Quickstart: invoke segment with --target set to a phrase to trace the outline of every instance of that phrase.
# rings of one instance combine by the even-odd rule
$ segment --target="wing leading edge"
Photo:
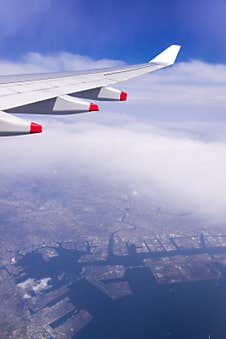
[[[88,72],[76,73],[77,72],[55,74],[19,76],[0,79],[0,136],[35,133],[41,132],[42,128],[31,128],[31,122],[22,123],[23,120],[15,117],[10,118],[10,113],[54,114],[71,114],[87,112],[99,110],[99,106],[83,99],[95,100],[124,101],[127,97],[127,93],[110,87],[115,84],[127,80],[173,65],[180,50],[180,45],[172,45],[147,63],[138,65],[126,66],[113,69],[103,70],[96,70]],[[15,126],[18,121],[18,132]]]

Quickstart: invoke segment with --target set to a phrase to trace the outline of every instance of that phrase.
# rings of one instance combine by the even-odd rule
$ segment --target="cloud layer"
[[[88,177],[96,176],[106,181],[118,183],[118,185],[125,183],[134,186],[137,191],[163,202],[171,204],[172,207],[214,216],[225,216],[226,198],[226,181],[225,177],[226,169],[226,143],[209,143],[187,137],[177,137],[169,133],[149,126],[132,124],[122,127],[113,127],[84,121],[73,125],[56,124],[48,127],[51,129],[43,137],[39,136],[28,140],[22,139],[5,141],[1,146],[5,153],[1,172],[13,175],[22,175],[30,172],[36,175],[53,174],[55,170],[60,170],[64,176],[70,171],[76,175],[82,174]]]
[[[37,73],[50,72],[65,71],[69,71],[73,70],[77,71],[89,69],[93,69],[118,66],[124,64],[121,60],[116,60],[104,59],[94,60],[87,56],[83,56],[76,54],[77,55],[64,52],[53,55],[44,55],[37,53],[32,52],[26,54],[19,60],[17,62],[5,60],[0,60],[0,75],[16,74]]]

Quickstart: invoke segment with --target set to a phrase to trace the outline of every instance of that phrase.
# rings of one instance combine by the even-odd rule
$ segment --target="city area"
[[[226,305],[226,235],[223,231],[225,225],[207,226],[205,220],[188,212],[174,211],[140,194],[132,187],[123,188],[100,186],[91,182],[85,183],[80,179],[72,193],[64,186],[50,185],[48,191],[45,181],[37,183],[38,188],[33,184],[24,191],[20,188],[14,191],[10,199],[1,199],[1,228],[6,230],[1,235],[0,293],[2,301],[0,311],[0,332],[2,338],[91,338],[94,332],[98,338],[179,338],[201,338],[222,339],[226,332],[225,322],[223,316]],[[9,209],[14,216],[7,219]],[[5,190],[9,190],[11,186],[5,186]]]

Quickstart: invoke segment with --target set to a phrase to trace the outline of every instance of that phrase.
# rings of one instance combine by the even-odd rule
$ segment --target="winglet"
[[[150,63],[158,63],[168,65],[166,66],[173,65],[176,59],[181,47],[180,45],[172,45],[166,49],[149,62]]]

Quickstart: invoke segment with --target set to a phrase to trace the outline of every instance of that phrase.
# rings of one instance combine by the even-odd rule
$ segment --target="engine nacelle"
[[[96,88],[79,92],[74,93],[70,94],[75,97],[84,98],[93,100],[108,101],[126,101],[127,99],[127,92],[121,91],[117,89],[110,87],[98,87],[100,88]]]
[[[65,96],[58,97],[54,105],[53,110],[55,114],[65,114],[82,113],[94,111],[99,111],[99,109],[98,105],[76,98],[73,97],[68,95],[63,95]]]
[[[0,111],[0,136],[7,136],[31,134],[37,133],[41,133],[42,131],[42,126],[39,124],[21,119],[17,117],[7,113]]]

